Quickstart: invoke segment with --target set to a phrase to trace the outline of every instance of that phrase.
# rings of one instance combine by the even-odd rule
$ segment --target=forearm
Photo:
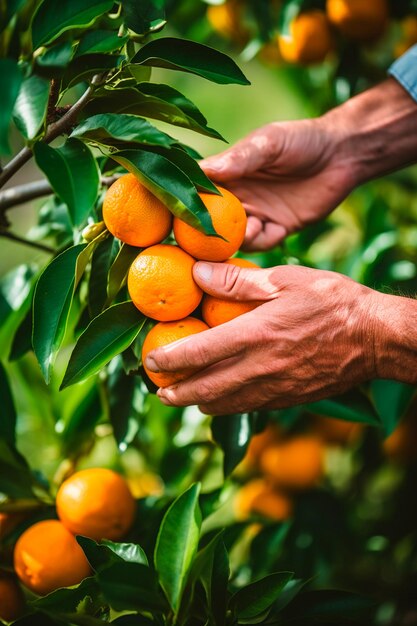
[[[375,345],[375,370],[379,378],[396,380],[406,383],[417,384],[417,300],[415,299],[383,294],[379,294],[376,299],[376,305],[373,314]]]
[[[417,162],[417,143],[415,137],[417,126],[417,104],[405,89],[395,79],[391,78],[379,85],[357,96],[323,116],[322,120],[328,132],[335,136],[339,158],[352,174],[353,179],[357,185]]]

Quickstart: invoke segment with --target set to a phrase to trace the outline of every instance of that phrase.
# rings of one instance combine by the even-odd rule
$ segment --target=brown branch
[[[38,250],[51,254],[55,254],[55,249],[51,247],[41,243],[26,239],[8,231],[0,231],[0,237],[2,237],[21,244],[32,247]]]

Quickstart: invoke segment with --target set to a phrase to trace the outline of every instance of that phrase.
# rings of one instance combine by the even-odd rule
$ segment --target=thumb
[[[194,264],[193,273],[194,279],[201,288],[208,294],[225,300],[242,301],[266,301],[274,299],[278,294],[280,289],[276,279],[272,280],[273,274],[279,268],[265,269],[254,269],[242,268],[232,264],[226,263],[218,263],[198,262]]]

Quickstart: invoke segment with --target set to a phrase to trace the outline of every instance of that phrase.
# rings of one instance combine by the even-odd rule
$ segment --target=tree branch
[[[51,247],[41,243],[26,239],[8,231],[0,231],[0,237],[6,238],[17,243],[32,247],[41,251],[52,254],[55,254],[55,249]]]
[[[67,130],[73,123],[77,115],[87,103],[92,95],[94,88],[102,79],[102,75],[95,75],[92,80],[88,88],[80,98],[62,118],[49,126],[43,140],[46,143],[50,143],[54,139]],[[0,176],[0,188],[32,157],[32,149],[25,147],[13,158],[5,165]]]

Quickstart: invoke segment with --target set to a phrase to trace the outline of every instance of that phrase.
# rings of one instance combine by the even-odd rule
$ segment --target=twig
[[[30,240],[26,239],[8,231],[0,231],[0,237],[6,238],[17,243],[32,247],[41,251],[46,252],[51,254],[55,254],[55,249],[47,245]]]
[[[87,103],[92,95],[94,88],[102,79],[102,75],[97,75],[93,77],[90,85],[81,97],[61,119],[50,125],[43,139],[44,143],[49,143],[61,134],[65,132],[72,124],[78,114]],[[4,166],[3,171],[0,175],[0,188],[32,157],[32,149],[25,147],[12,159]]]

